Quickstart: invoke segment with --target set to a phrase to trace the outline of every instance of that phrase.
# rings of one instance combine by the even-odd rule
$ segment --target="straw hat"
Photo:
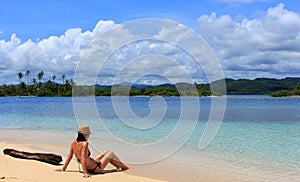
[[[78,128],[78,133],[87,134],[91,134],[89,126],[80,126],[79,130]]]

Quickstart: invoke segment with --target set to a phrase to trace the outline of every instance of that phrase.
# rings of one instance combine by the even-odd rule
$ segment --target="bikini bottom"
[[[95,171],[97,167],[101,168],[101,162],[97,162],[96,160],[96,165],[93,169],[89,170],[86,170],[90,173],[95,173]]]

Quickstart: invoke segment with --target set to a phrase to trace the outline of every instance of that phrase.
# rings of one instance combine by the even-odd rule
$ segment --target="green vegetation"
[[[20,71],[17,75],[19,80],[19,85],[4,85],[0,86],[0,96],[72,96],[72,88],[74,84],[75,83],[71,80],[67,80],[62,84],[55,83],[54,81],[56,77],[54,74],[52,77],[53,81],[47,80],[49,81],[43,82],[42,81],[44,76],[44,72],[42,71],[37,74],[37,78],[30,79],[31,72],[28,70],[24,73],[27,78],[27,85],[24,80],[23,82],[22,79],[24,78],[24,74]]]
[[[96,88],[95,91],[95,95],[98,96],[111,96],[109,95],[116,96],[210,96],[211,94],[209,90],[204,88],[199,89],[198,85],[196,85],[197,90],[195,89],[195,85],[186,83],[178,83],[180,84],[173,85],[169,84],[165,84],[156,86],[147,86],[142,88],[138,88],[133,86],[132,87],[128,86],[116,85],[105,88]]]
[[[292,90],[282,90],[271,93],[270,95],[274,97],[285,97],[296,96],[300,96],[300,85],[298,85]]]
[[[114,86],[112,91],[111,87],[103,88],[95,88],[95,96],[125,95],[134,96],[142,95],[153,96],[157,95],[164,96],[201,96],[222,95],[223,91],[220,91],[220,93],[212,93],[209,86],[213,86],[217,90],[222,90],[221,87],[225,80],[226,86],[226,94],[231,95],[267,95],[276,96],[272,93],[277,92],[288,92],[288,95],[299,95],[299,88],[300,82],[300,78],[288,78],[280,79],[262,78],[258,78],[253,80],[247,79],[241,79],[237,80],[229,79],[215,81],[210,84],[198,84],[180,83],[173,85],[169,84],[165,84],[156,86],[150,86],[142,88],[136,88],[134,87],[128,88],[128,86]],[[197,93],[192,90],[195,85],[197,89]]]
[[[49,76],[49,81],[43,82],[44,75],[43,71],[39,72],[31,81],[31,73],[28,69],[24,75],[21,71],[17,74],[19,83],[18,85],[4,85],[0,86],[0,96],[72,96],[73,93],[76,96],[93,96],[91,95],[100,96],[201,96],[222,95],[225,91],[220,91],[220,93],[211,93],[210,86],[214,87],[214,90],[223,89],[219,86],[226,82],[226,94],[242,94],[246,95],[261,94],[267,94],[275,97],[300,95],[300,78],[271,79],[269,78],[258,78],[253,80],[245,79],[241,79],[237,80],[229,79],[215,81],[210,84],[198,84],[196,83],[192,84],[188,83],[166,84],[155,86],[128,86],[124,85],[102,86],[76,86],[72,79],[68,80],[67,81],[65,73],[61,76],[62,80],[62,84],[56,83],[55,80],[57,75]],[[26,78],[27,80],[27,84],[22,80]]]
[[[146,86],[139,88],[132,86],[116,85],[110,86],[106,86],[102,88],[96,88],[93,86],[76,86],[72,79],[70,80],[65,80],[67,75],[63,74],[61,78],[63,80],[62,84],[55,83],[56,75],[50,76],[48,81],[42,82],[45,74],[42,70],[36,76],[36,78],[30,79],[31,75],[31,71],[27,70],[24,75],[21,71],[17,74],[19,83],[18,85],[4,85],[0,86],[0,96],[72,96],[72,94],[76,96],[89,96],[93,95],[98,96],[181,96],[208,96],[212,95],[209,88],[208,84],[199,84],[179,83],[175,85],[167,84],[156,86]],[[23,79],[25,74],[27,81],[27,85]]]
[[[270,95],[274,92],[285,90],[293,90],[296,86],[300,84],[300,78],[293,78],[287,77],[289,78],[279,79],[261,78],[253,79],[255,80],[243,79],[236,80],[230,79],[225,79],[227,90],[227,94],[234,94],[257,95],[262,94],[266,95]]]

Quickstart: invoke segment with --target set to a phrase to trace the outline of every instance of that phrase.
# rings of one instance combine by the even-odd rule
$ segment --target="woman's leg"
[[[126,170],[130,168],[123,163],[122,164],[121,160],[111,151],[107,153],[107,155],[110,159],[110,160],[109,162],[113,165],[119,169]]]
[[[109,151],[103,152],[105,153],[98,155],[100,156],[97,156],[95,160],[101,162],[101,170],[102,170],[106,167],[108,163],[110,163],[116,167],[116,168],[124,170],[129,169],[129,167],[122,163],[118,157],[111,151],[107,150]]]
[[[96,161],[100,162],[100,160],[110,151],[108,150],[98,155],[95,159]]]

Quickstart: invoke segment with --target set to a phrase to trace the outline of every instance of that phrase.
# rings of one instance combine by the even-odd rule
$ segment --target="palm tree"
[[[72,79],[70,79],[70,82],[71,86],[74,86],[75,84],[74,80]]]
[[[21,84],[21,79],[23,78],[23,74],[24,73],[20,72],[16,75],[19,77],[19,84]]]
[[[41,81],[44,75],[44,72],[42,71],[40,72],[39,72],[37,76],[39,81],[38,85],[38,89],[41,89],[42,85]]]
[[[32,81],[35,86],[37,83],[36,79],[34,78]]]
[[[64,73],[62,76],[63,81],[63,85],[65,83],[64,80],[66,76]]]
[[[29,86],[30,84],[30,75],[31,73],[28,69],[25,74],[27,76],[27,80]]]
[[[56,75],[53,75],[52,77],[53,83],[54,85],[54,80],[56,79]]]
[[[44,72],[42,71],[40,72],[39,72],[37,76],[40,82],[41,82],[42,79],[44,75]]]
[[[20,90],[20,96],[24,95],[24,91],[26,90],[26,85],[24,81],[20,84],[19,88]]]

